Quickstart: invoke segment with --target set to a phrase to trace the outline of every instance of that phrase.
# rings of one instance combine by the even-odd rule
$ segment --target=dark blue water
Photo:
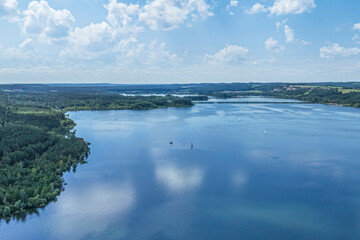
[[[349,108],[320,105],[290,104],[200,104],[194,107],[183,109],[162,109],[147,111],[108,111],[71,113],[70,117],[77,122],[77,134],[92,143],[88,164],[80,166],[75,173],[66,173],[65,178],[68,185],[57,201],[35,215],[28,216],[24,222],[11,221],[0,226],[0,240],[25,239],[29,240],[68,239],[74,240],[97,239],[242,239],[306,239],[360,239],[360,110]],[[192,141],[195,149],[189,149]],[[175,144],[169,145],[171,139]]]

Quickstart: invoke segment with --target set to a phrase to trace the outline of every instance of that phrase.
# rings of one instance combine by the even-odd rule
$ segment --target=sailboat
[[[264,132],[265,136],[267,134],[267,130],[265,128]]]
[[[194,146],[192,142],[191,143],[191,150],[192,150]]]

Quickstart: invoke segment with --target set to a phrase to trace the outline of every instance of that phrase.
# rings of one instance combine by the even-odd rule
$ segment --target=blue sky
[[[89,83],[98,82],[121,83],[186,83],[209,82],[292,82],[337,81],[360,81],[360,1],[354,0],[223,0],[142,0],[138,1],[124,0],[46,0],[34,1],[12,0],[0,0],[0,83]]]

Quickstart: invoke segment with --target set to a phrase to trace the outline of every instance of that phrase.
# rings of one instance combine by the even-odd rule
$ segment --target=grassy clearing
[[[325,89],[327,88],[338,89],[342,89],[342,87],[330,86],[324,86],[308,85],[290,85],[290,87],[297,88],[321,88]]]
[[[358,92],[360,92],[360,90],[358,89],[339,89],[339,91],[341,91],[343,93]]]
[[[326,89],[336,89],[341,92],[344,93],[356,92],[360,92],[360,89],[344,89],[343,87],[329,86],[324,86],[308,85],[292,85],[289,87],[298,88],[309,88]],[[309,94],[309,92],[306,92],[305,95]]]
[[[258,90],[250,90],[246,91],[238,91],[241,93],[262,93],[262,91]]]

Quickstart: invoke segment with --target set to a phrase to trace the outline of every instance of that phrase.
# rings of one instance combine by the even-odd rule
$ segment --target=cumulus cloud
[[[17,11],[17,0],[0,0],[0,17],[3,17],[15,14]]]
[[[229,11],[230,15],[234,15],[234,12],[230,11],[231,8],[233,8],[237,7],[239,2],[236,0],[231,0],[229,4],[227,5],[226,10]]]
[[[356,30],[360,30],[360,23],[356,23],[355,25],[354,23],[353,29]]]
[[[320,48],[320,57],[323,58],[327,59],[331,59],[338,56],[341,57],[348,57],[360,54],[360,49],[356,47],[352,48],[346,48],[336,43],[334,44],[333,44]]]
[[[105,21],[98,23],[92,23],[82,28],[78,27],[69,33],[68,41],[68,45],[65,49],[61,51],[60,56],[65,57],[77,58],[90,60],[98,58],[105,55],[117,53],[125,51],[125,48],[137,42],[136,35],[144,29],[138,25],[138,16],[140,12],[140,6],[137,4],[125,4],[116,0],[110,0],[108,4],[103,5],[108,13]],[[134,49],[130,50],[134,52]]]
[[[263,4],[257,3],[253,5],[251,9],[247,10],[244,11],[248,14],[253,14],[263,12],[265,12],[269,10],[266,8],[265,7]]]
[[[118,33],[125,34],[132,33],[136,33],[142,30],[141,26],[137,26],[138,16],[140,12],[140,6],[137,4],[129,4],[129,5],[119,2],[116,1],[118,0],[110,0],[109,3],[104,5],[104,7],[108,12],[107,18],[106,19],[110,24],[111,26],[115,28]]]
[[[280,23],[280,21],[276,22],[276,30],[278,31],[283,28],[286,23],[288,19],[286,19],[282,20]]]
[[[358,34],[355,34],[353,38],[352,39],[356,44],[360,44],[360,38]]]
[[[226,6],[231,7],[237,7],[238,5],[238,1],[234,0],[231,0],[229,4]]]
[[[314,0],[276,0],[273,6],[269,7],[270,14],[280,15],[293,13],[294,14],[300,14],[306,12],[310,12],[312,9],[316,7]]]
[[[147,46],[145,44],[145,47],[141,53],[142,55],[146,56],[145,61],[144,63],[149,65],[153,64],[157,64],[164,65],[175,63],[178,59],[176,54],[172,54],[171,52],[166,50],[166,45],[164,42],[160,42],[156,40],[152,40]]]
[[[30,64],[38,64],[42,62],[49,65],[62,61],[69,64],[76,62],[88,64],[97,63],[108,63],[132,66],[138,65],[161,66],[175,64],[180,61],[177,55],[167,50],[165,42],[153,40],[141,42],[137,39],[138,35],[147,26],[153,30],[170,30],[178,27],[182,24],[189,24],[196,19],[200,18],[204,19],[213,15],[208,4],[203,0],[149,0],[143,5],[129,3],[127,4],[117,0],[109,0],[103,6],[108,13],[105,20],[80,27],[75,27],[75,18],[68,9],[55,9],[45,0],[36,0],[29,3],[26,9],[19,14],[18,18],[25,40],[18,46],[10,48],[0,48],[0,52],[3,59],[34,59]],[[17,0],[0,0],[0,18],[5,8],[8,13],[11,9],[17,11]],[[230,5],[235,6],[235,0]]]
[[[286,41],[287,42],[293,42],[294,38],[294,31],[289,25],[285,25],[284,28],[284,33]]]
[[[166,49],[165,43],[154,40],[146,43],[139,43],[136,36],[144,29],[140,26],[139,19],[139,15],[144,10],[137,4],[125,4],[116,0],[111,0],[103,6],[108,11],[106,21],[98,23],[93,23],[84,27],[78,27],[73,30],[69,34],[65,48],[60,52],[60,56],[65,58],[72,59],[92,60],[96,59],[105,62],[121,63],[121,65],[127,64],[144,65],[150,66],[159,65],[167,65],[178,62],[177,56]]]
[[[157,40],[153,40],[148,43],[140,43],[134,38],[130,38],[132,39],[122,40],[115,46],[114,51],[116,51],[120,62],[132,63],[137,65],[156,66],[154,65],[166,66],[176,64],[179,60],[176,54],[171,53],[170,51],[166,50],[166,44]]]
[[[60,57],[61,56],[73,57],[83,59],[94,59],[107,52],[114,44],[116,37],[115,33],[112,28],[109,24],[105,22],[95,24],[91,24],[82,28],[77,28],[69,34],[68,41],[69,43],[67,48],[60,53]]]
[[[316,7],[314,0],[275,0],[274,4],[272,6],[266,7],[262,4],[258,3],[254,4],[250,10],[246,10],[245,12],[249,14],[253,14],[261,12],[269,12],[271,16],[272,15],[297,14],[301,14],[305,12],[309,12]]]
[[[276,28],[278,33],[278,31],[282,31],[284,32],[285,42],[289,43],[293,43],[295,39],[296,41],[296,42],[302,45],[306,45],[305,46],[310,44],[311,43],[304,40],[296,39],[295,38],[295,32],[290,26],[286,24],[287,20],[288,19],[286,19],[281,21],[276,22]]]
[[[190,18],[193,20],[199,17],[205,19],[214,14],[210,10],[210,6],[203,0],[153,0],[145,5],[139,15],[139,20],[143,22],[148,25],[150,29],[155,30],[171,30],[179,27],[179,25],[183,24],[186,20]]]
[[[17,47],[3,48],[2,49],[0,45],[0,54],[2,59],[13,60],[22,61],[26,61],[30,59],[30,58],[35,59],[36,57],[36,55],[31,47],[32,39],[26,39]]]
[[[138,34],[147,26],[153,30],[171,30],[198,18],[206,18],[213,15],[208,4],[203,0],[148,0],[145,5],[126,3],[115,0],[109,0],[103,6],[107,12],[106,20],[96,23],[92,23],[82,27],[75,27],[75,18],[68,9],[53,9],[46,0],[36,0],[29,3],[27,9],[23,11],[19,20],[24,36],[28,38],[18,47],[6,50],[6,56],[20,56],[21,51],[31,45],[39,51],[38,53],[47,55],[52,54],[70,59],[92,60],[97,59],[106,62],[131,61],[143,64],[160,63],[166,64],[178,61],[177,55],[166,50],[165,42],[149,41],[145,43],[139,43],[137,39]],[[17,9],[17,0],[0,0],[0,18],[3,10]],[[48,53],[44,51],[44,42],[53,48]]]
[[[220,64],[236,65],[242,63],[246,60],[246,56],[249,51],[248,49],[240,46],[234,45],[227,45],[226,47],[213,55],[210,55],[206,54],[204,60],[209,63]]]
[[[46,40],[49,40],[66,37],[71,29],[75,21],[75,19],[71,13],[71,12],[65,9],[61,10],[56,10],[50,7],[47,1],[42,0],[40,1],[33,1],[29,3],[27,10],[24,11],[23,31],[28,34],[36,35]]]
[[[311,44],[312,43],[304,40],[301,40],[301,44],[307,46]]]
[[[284,46],[280,45],[279,45],[278,41],[274,39],[272,37],[268,38],[265,42],[265,49],[270,52],[277,53],[278,53],[284,50]]]
[[[166,50],[166,46],[165,43],[154,40],[147,43],[139,43],[138,40],[130,35],[119,35],[112,26],[105,22],[103,22],[96,24],[92,24],[83,28],[77,28],[72,32],[70,33],[68,46],[60,52],[61,57],[89,60],[102,58],[102,60],[110,59],[111,61],[116,60],[122,64],[129,63],[144,65],[153,65],[157,64],[161,65],[165,65],[173,63],[177,61],[177,56]]]
[[[5,49],[0,48],[1,57],[2,59],[11,60],[25,60],[29,59],[29,55],[30,56],[27,52],[22,51],[20,48],[12,47],[10,48],[3,48]]]
[[[17,8],[17,0],[0,0],[0,6],[4,9],[8,10],[12,10]]]

